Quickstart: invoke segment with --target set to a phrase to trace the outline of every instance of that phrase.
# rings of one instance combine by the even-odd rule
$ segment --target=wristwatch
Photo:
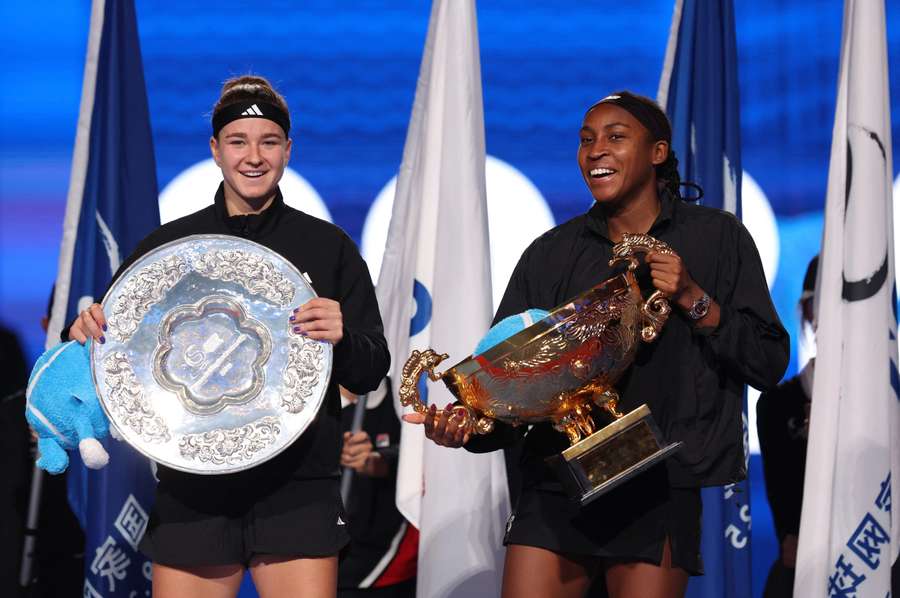
[[[711,303],[711,298],[705,291],[701,297],[694,301],[690,309],[687,313],[688,317],[695,321],[703,319],[708,314]]]

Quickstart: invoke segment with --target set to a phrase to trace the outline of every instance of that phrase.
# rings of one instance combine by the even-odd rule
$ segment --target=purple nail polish
[[[104,332],[107,331],[107,326],[105,323],[102,327],[102,329]]]
[[[100,336],[99,341],[101,344],[105,344],[105,336]]]
[[[295,320],[295,316],[293,315],[289,317],[289,321],[292,322],[296,321]]]
[[[301,331],[300,327],[299,326],[295,326],[294,328],[293,326],[293,332],[296,333],[300,333]]]

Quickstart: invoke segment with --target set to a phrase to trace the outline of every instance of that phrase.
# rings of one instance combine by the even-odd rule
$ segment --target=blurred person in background
[[[11,331],[0,327],[0,363],[3,371],[0,377],[0,452],[3,456],[2,482],[0,493],[0,597],[26,596],[33,598],[47,598],[77,596],[82,594],[84,575],[84,534],[68,503],[66,475],[52,476],[42,474],[39,511],[34,550],[30,567],[30,578],[26,587],[21,586],[20,573],[21,569],[34,464],[35,443],[24,417],[26,392],[29,370],[19,341]],[[46,333],[52,308],[53,290],[45,314],[41,320],[41,327]]]
[[[764,591],[764,598],[792,597],[802,502],[815,357],[811,357],[802,367],[798,374],[782,383],[774,390],[762,393],[757,403],[757,426],[767,495],[779,544],[779,553],[769,572]],[[801,330],[810,329],[815,332],[814,302],[818,259],[817,255],[810,261],[804,278],[799,304],[801,319]]]
[[[350,543],[341,554],[338,571],[338,598],[411,598],[415,596],[418,546],[418,531],[398,511],[395,500],[399,451],[400,423],[393,405],[390,379],[386,378],[376,390],[367,395],[362,431],[351,432],[358,396],[344,388],[340,388],[342,401],[341,426],[343,433],[341,465],[352,469],[355,473],[346,506],[350,538]]]
[[[3,456],[1,473],[4,481],[0,486],[0,596],[17,596],[19,591],[19,574],[24,534],[24,525],[27,512],[28,490],[31,467],[29,452],[29,431],[23,415],[25,407],[25,388],[28,376],[25,358],[19,341],[14,332],[0,325],[0,408],[0,450]]]

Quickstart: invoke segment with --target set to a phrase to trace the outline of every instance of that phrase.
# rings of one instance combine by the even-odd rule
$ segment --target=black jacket
[[[757,426],[767,495],[773,516],[776,533],[781,542],[787,534],[799,535],[807,445],[806,429],[808,424],[807,408],[810,399],[805,393],[799,375],[779,385],[776,389],[762,394],[757,403]]]
[[[659,337],[654,343],[640,345],[634,364],[616,386],[621,396],[620,411],[627,412],[646,402],[667,441],[684,441],[682,449],[667,461],[672,486],[693,487],[731,483],[746,477],[742,408],[744,383],[764,390],[775,386],[785,371],[789,357],[789,337],[780,322],[770,298],[758,252],[749,233],[735,217],[727,212],[686,203],[666,195],[661,200],[661,212],[648,233],[667,243],[679,254],[694,280],[721,306],[720,325],[714,329],[699,329],[675,307]],[[530,308],[551,309],[611,276],[609,262],[612,247],[603,210],[596,203],[588,212],[558,226],[536,239],[521,256],[495,317],[496,321]],[[558,487],[542,459],[568,447],[567,439],[546,423],[534,426],[526,437],[522,460],[523,486]],[[466,447],[473,452],[493,450],[515,441],[525,430],[498,424],[493,435],[472,438]]]
[[[232,476],[255,477],[287,472],[298,479],[339,476],[339,458],[341,445],[339,384],[356,393],[365,393],[376,388],[388,370],[390,359],[374,290],[368,270],[353,241],[338,227],[285,205],[279,189],[271,206],[258,215],[228,216],[225,204],[223,188],[220,184],[213,205],[160,227],[146,237],[120,267],[113,280],[141,256],[162,245],[194,234],[222,234],[246,238],[275,251],[307,275],[317,295],[339,301],[344,323],[343,339],[334,347],[333,370],[324,402],[316,418],[298,439],[277,457],[259,466]],[[158,476],[161,482],[190,475],[160,466]]]

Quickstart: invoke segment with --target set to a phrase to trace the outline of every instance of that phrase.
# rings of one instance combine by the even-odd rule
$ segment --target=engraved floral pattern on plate
[[[272,348],[271,335],[261,323],[249,317],[239,303],[226,297],[211,296],[196,304],[178,307],[166,314],[159,328],[159,344],[153,358],[153,375],[159,384],[175,393],[187,409],[199,414],[214,413],[230,405],[242,404],[256,397],[263,388],[265,381],[264,366],[270,356]]]
[[[219,465],[227,464],[232,465],[243,463],[253,459],[254,455],[275,443],[281,430],[279,418],[268,416],[254,422],[232,429],[221,429],[199,434],[187,434],[180,439],[179,446],[182,455],[187,459]]]
[[[317,415],[331,377],[332,345],[291,334],[288,318],[294,308],[317,296],[310,284],[292,264],[270,249],[238,237],[219,235],[196,235],[159,247],[133,263],[112,286],[102,302],[111,326],[105,344],[92,343],[91,358],[94,379],[104,410],[129,444],[150,458],[168,467],[198,474],[230,473],[250,468],[279,454],[301,434]]]

